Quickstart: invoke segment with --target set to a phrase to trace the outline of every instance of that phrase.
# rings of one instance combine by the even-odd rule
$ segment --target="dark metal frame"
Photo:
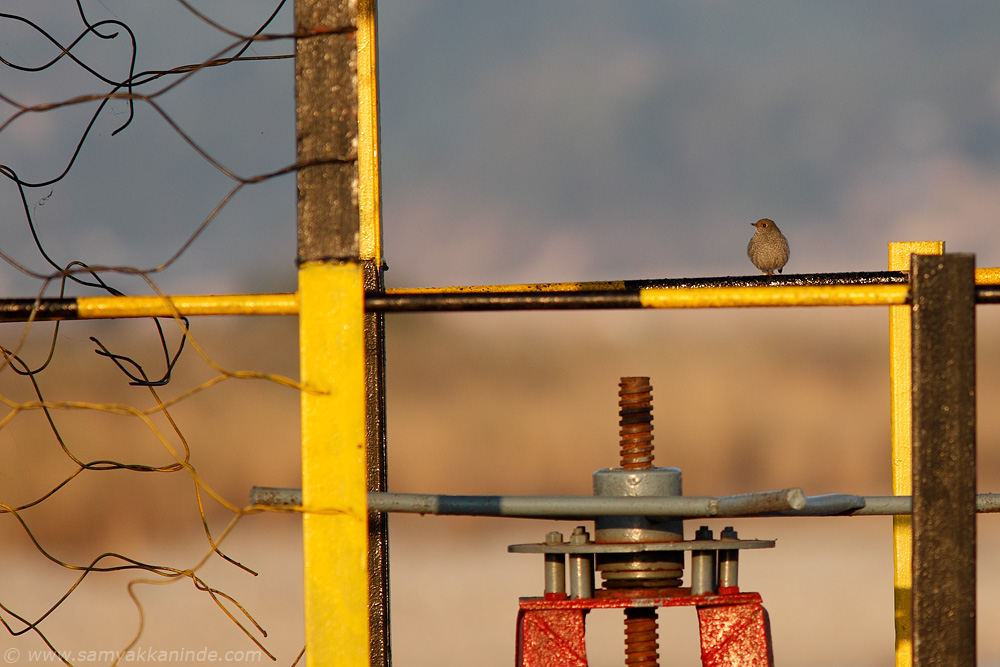
[[[976,495],[975,312],[974,255],[948,254],[937,256],[914,256],[911,271],[912,308],[913,448],[913,551],[912,628],[914,665],[927,667],[970,666],[976,665]]]

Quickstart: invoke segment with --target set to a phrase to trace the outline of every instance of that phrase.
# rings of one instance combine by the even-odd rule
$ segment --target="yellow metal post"
[[[363,271],[358,263],[310,263],[299,270],[301,382],[306,386],[301,398],[303,519],[305,580],[306,649],[307,665],[369,667],[369,649],[366,475],[365,374],[363,310]]]
[[[358,67],[367,67],[358,51],[364,23],[372,18],[372,7],[353,0],[295,0],[297,177],[300,346],[301,381],[305,385],[301,401],[304,577],[306,660],[310,667],[370,667],[366,445],[366,342],[364,305],[365,271],[361,245],[371,249],[373,238],[362,240],[362,182],[371,182],[360,173],[364,140],[361,135],[358,84],[366,78]]]
[[[379,132],[376,23],[376,9],[375,0],[357,0],[357,84],[358,106],[358,199],[360,214],[360,227],[359,250],[361,259],[376,261],[381,265],[382,257],[382,239],[380,218]]]
[[[892,489],[894,495],[912,495],[912,409],[911,316],[910,305],[893,305],[889,307],[890,321],[890,361]],[[912,646],[911,642],[912,622],[911,596],[912,590],[912,527],[910,515],[901,515],[893,517],[894,579],[895,645],[896,667],[909,667],[912,663]],[[898,242],[889,244],[889,270],[909,271],[911,254],[932,255],[944,253],[944,241],[927,242]]]

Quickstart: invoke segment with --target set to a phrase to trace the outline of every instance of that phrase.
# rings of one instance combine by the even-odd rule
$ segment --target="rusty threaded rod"
[[[622,377],[620,381],[619,398],[621,468],[632,470],[653,468],[652,401],[652,388],[648,377]],[[625,610],[625,667],[659,667],[657,635],[657,616],[655,607],[629,608]]]
[[[619,397],[621,465],[622,469],[648,469],[653,467],[652,400],[649,377],[622,377],[620,382]]]
[[[625,608],[625,661],[626,667],[659,667],[657,624],[657,613],[655,608],[651,607]]]

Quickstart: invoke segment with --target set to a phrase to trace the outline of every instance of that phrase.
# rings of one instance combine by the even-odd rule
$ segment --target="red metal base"
[[[585,616],[591,609],[694,606],[698,613],[703,667],[774,667],[767,614],[757,593],[724,592],[718,595],[692,596],[689,589],[661,589],[656,591],[626,590],[617,591],[603,590],[596,591],[597,598],[584,599],[521,598],[517,626],[516,667],[587,667],[585,643]]]

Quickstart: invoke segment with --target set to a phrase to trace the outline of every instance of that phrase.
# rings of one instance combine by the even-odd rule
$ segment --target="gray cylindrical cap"
[[[619,468],[598,470],[593,473],[594,496],[622,496],[627,497],[650,496],[682,496],[682,474],[678,468],[655,467],[650,469],[627,470]],[[595,542],[606,542],[678,541],[683,539],[683,523],[677,519],[660,521],[653,517],[630,516],[626,517],[598,517],[595,522]]]
[[[683,553],[658,552],[629,554],[598,554],[595,567],[602,573],[606,587],[679,587],[683,569]],[[680,469],[654,467],[645,469],[605,469],[596,471],[593,475],[594,495],[631,497],[650,496],[677,496],[682,494],[682,478]],[[595,543],[620,542],[673,542],[683,540],[683,522],[677,519],[663,520],[658,517],[632,516],[610,516],[595,518]]]

